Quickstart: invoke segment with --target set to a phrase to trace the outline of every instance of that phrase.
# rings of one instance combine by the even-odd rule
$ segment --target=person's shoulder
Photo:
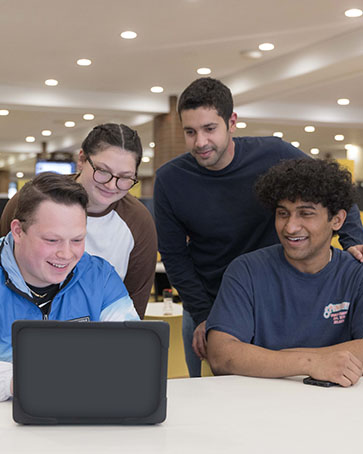
[[[280,260],[282,247],[279,243],[271,246],[259,249],[246,253],[240,255],[233,260],[228,268],[231,270],[234,270],[242,268],[247,268],[253,271],[255,269],[261,270],[272,265],[275,262]]]
[[[179,169],[183,169],[195,165],[195,160],[190,153],[184,153],[179,155],[172,159],[162,165],[157,169],[156,174],[158,178],[172,174]]]
[[[360,262],[354,258],[352,254],[346,251],[340,249],[334,248],[333,249],[334,259],[334,263],[336,263],[338,269],[342,270],[346,267],[350,269],[351,270],[355,270],[363,275],[363,263]]]
[[[78,277],[81,277],[85,274],[90,272],[98,274],[99,273],[104,272],[108,273],[115,269],[108,261],[101,257],[84,252],[80,260],[77,264],[74,270],[75,270]]]
[[[300,150],[294,146],[278,137],[270,136],[259,136],[255,137],[247,136],[242,137],[234,138],[235,143],[237,148],[241,148],[254,151],[258,150],[272,152],[278,152],[281,156],[281,158],[291,159],[292,158],[298,159],[299,158],[308,158],[308,156]]]
[[[116,212],[128,225],[133,224],[153,223],[153,219],[152,215],[146,206],[139,200],[134,196],[130,194],[126,194],[123,198],[118,201],[113,208]]]

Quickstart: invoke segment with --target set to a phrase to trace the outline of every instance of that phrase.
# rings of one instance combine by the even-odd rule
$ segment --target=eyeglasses
[[[116,179],[116,187],[121,190],[128,190],[138,183],[137,179],[129,177],[119,177],[114,175],[110,172],[106,170],[102,169],[96,167],[88,155],[86,158],[90,164],[93,170],[93,177],[94,181],[101,184],[105,184],[109,182],[114,178]]]

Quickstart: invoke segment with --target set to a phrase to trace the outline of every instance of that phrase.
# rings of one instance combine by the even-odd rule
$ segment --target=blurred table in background
[[[144,320],[161,320],[169,323],[170,327],[170,339],[168,361],[168,378],[172,378],[189,377],[188,370],[185,362],[183,341],[182,336],[182,322],[183,310],[181,304],[171,303],[173,315],[164,315],[163,310],[164,306],[163,302],[149,302],[147,306]]]

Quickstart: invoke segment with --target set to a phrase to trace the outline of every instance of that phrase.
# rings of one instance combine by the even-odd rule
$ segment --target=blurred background
[[[135,187],[135,195],[151,199],[154,172],[161,164],[184,151],[182,132],[175,110],[178,96],[193,79],[207,75],[220,79],[231,88],[239,121],[236,135],[264,136],[277,134],[312,156],[337,158],[348,164],[360,186],[363,179],[363,0],[223,0],[122,0],[0,0],[0,192],[2,199],[10,196],[38,171],[50,168],[63,172],[73,172],[82,140],[95,125],[107,122],[125,123],[139,131],[144,149],[144,155],[139,174],[141,183]]]

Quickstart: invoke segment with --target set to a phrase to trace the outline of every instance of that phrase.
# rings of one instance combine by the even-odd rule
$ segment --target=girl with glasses
[[[111,263],[123,280],[138,313],[141,319],[143,318],[154,278],[157,246],[155,226],[151,215],[144,205],[127,192],[137,183],[137,170],[142,158],[142,147],[140,139],[136,131],[123,124],[108,123],[95,127],[83,141],[78,160],[78,174],[74,177],[87,191],[89,202],[87,209],[87,224],[86,251],[91,254],[100,256]],[[1,218],[0,236],[5,235],[9,230],[11,220],[16,207],[16,195],[7,205]]]

